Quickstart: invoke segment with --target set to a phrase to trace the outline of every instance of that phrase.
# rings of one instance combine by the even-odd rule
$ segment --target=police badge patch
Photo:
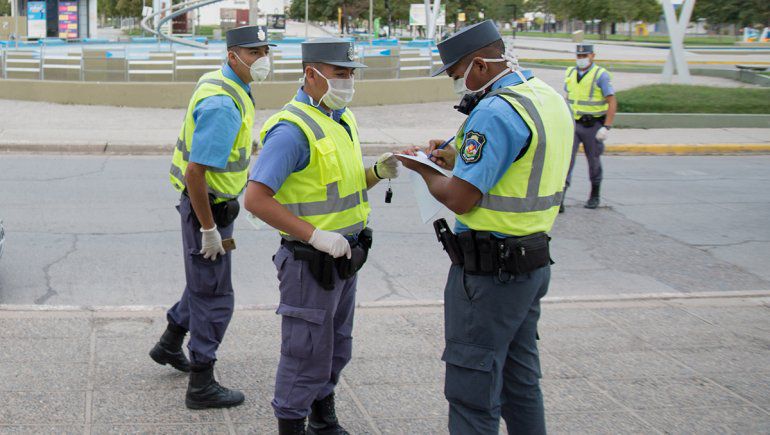
[[[483,134],[469,130],[465,135],[464,141],[460,151],[460,155],[463,161],[467,164],[476,163],[481,159],[483,146],[486,142],[486,138]]]

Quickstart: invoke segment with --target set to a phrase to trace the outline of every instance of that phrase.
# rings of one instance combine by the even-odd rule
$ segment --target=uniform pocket
[[[217,256],[216,260],[205,259],[198,249],[192,249],[188,250],[187,259],[189,263],[187,269],[187,284],[191,291],[202,294],[217,295],[222,295],[231,294],[233,290],[231,280],[229,266],[229,253]]]
[[[326,310],[322,309],[296,307],[281,303],[277,309],[276,313],[282,316],[282,338],[281,353],[287,356],[306,359],[312,356],[314,352],[318,350],[318,345],[323,331],[322,329],[325,322]]]
[[[336,151],[336,147],[332,140],[328,137],[319,140],[315,142],[315,147],[319,155],[319,163],[321,175],[321,183],[327,185],[341,180],[342,178],[341,171]]]
[[[487,410],[497,406],[499,401],[494,394],[496,388],[497,376],[494,366],[494,349],[452,340],[448,340],[442,358],[446,363],[445,396],[449,402],[458,402],[475,409]]]

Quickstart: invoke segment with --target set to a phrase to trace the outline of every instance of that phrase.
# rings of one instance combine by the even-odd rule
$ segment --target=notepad
[[[409,177],[418,206],[422,222],[427,223],[439,213],[445,206],[433,197],[422,177],[416,171],[410,171]],[[396,155],[412,160],[416,161],[429,167],[435,170],[442,175],[447,176],[443,169],[430,160],[424,152],[418,151],[416,156],[397,154]]]

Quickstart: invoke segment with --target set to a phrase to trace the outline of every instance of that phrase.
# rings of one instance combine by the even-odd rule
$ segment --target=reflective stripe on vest
[[[598,80],[606,71],[604,68],[594,65],[591,70],[587,72],[580,81],[577,81],[577,67],[572,67],[566,72],[565,82],[567,86],[568,95],[566,99],[576,119],[584,115],[601,116],[606,114],[608,110],[608,104],[604,96],[600,93],[596,95],[596,88]],[[586,79],[590,79],[590,87],[588,92],[587,99],[580,99]],[[590,109],[594,107],[599,109]]]
[[[244,147],[239,150],[239,161],[228,161],[225,168],[209,167],[207,171],[219,173],[239,172],[247,170],[250,162],[249,153]],[[187,149],[184,139],[178,138],[177,140],[176,147],[182,154],[184,160],[189,162],[190,153]]]
[[[538,140],[527,187],[527,193],[525,198],[509,197],[494,195],[488,193],[483,196],[478,206],[485,209],[496,211],[521,213],[526,212],[547,210],[555,205],[559,205],[563,196],[563,192],[557,192],[553,195],[542,197],[538,196],[544,165],[546,153],[546,134],[542,120],[539,113],[530,99],[507,88],[500,88],[488,94],[490,98],[496,95],[507,95],[517,100],[526,110],[536,127]]]
[[[233,199],[238,198],[239,194],[230,194],[218,191],[214,189],[210,186],[207,186],[207,191],[211,194],[218,198]],[[185,183],[185,178],[183,173],[181,169],[176,165],[172,163],[170,169],[170,173],[184,183]]]
[[[323,230],[331,231],[346,235],[360,232],[365,227],[369,211],[368,197],[355,119],[349,110],[344,113],[342,119],[350,128],[350,133],[345,128],[308,104],[292,101],[280,111],[267,120],[260,133],[260,137],[263,141],[268,130],[277,123],[285,120],[297,125],[307,138],[311,153],[310,160],[307,166],[301,170],[292,173],[276,193],[275,198],[288,210],[296,216]],[[283,233],[282,237],[292,239],[289,235]]]
[[[229,96],[237,106],[241,120],[238,132],[229,154],[224,168],[208,167],[205,175],[208,193],[215,197],[214,201],[219,202],[237,198],[245,188],[252,144],[252,131],[254,112],[254,105],[247,91],[239,88],[237,84],[226,78],[220,69],[206,74],[198,81],[190,101],[183,125],[175,147],[169,174],[171,183],[176,189],[181,191],[187,188],[186,181],[184,177],[191,155],[190,147],[196,124],[191,114],[197,103],[206,98],[217,95]]]

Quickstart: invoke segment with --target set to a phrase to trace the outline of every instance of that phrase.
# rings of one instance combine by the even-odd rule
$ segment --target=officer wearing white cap
[[[584,207],[591,209],[598,208],[600,201],[600,189],[603,173],[600,155],[604,152],[604,143],[608,138],[617,108],[614,88],[612,87],[610,73],[602,67],[594,64],[594,46],[590,44],[579,44],[576,48],[576,66],[566,69],[564,88],[567,94],[567,100],[571,108],[576,124],[571,163],[566,181],[565,190],[570,184],[575,158],[580,144],[582,143],[588,164],[591,187],[591,193]],[[560,208],[560,212],[564,211],[563,203]]]
[[[226,251],[222,240],[232,239],[234,221],[239,211],[238,198],[246,185],[249,159],[251,153],[254,104],[248,83],[265,80],[270,69],[266,28],[262,26],[248,26],[227,31],[227,61],[220,69],[203,75],[198,82],[189,104],[173,155],[170,176],[171,184],[182,193],[177,208],[181,216],[182,235],[186,285],[181,298],[167,313],[168,327],[150,353],[152,360],[190,374],[185,404],[188,408],[197,409],[235,406],[245,401],[242,392],[223,387],[214,378],[213,369],[218,349],[233,313],[234,297],[231,276],[232,253]],[[182,343],[188,330],[191,336],[188,344],[189,362],[182,349]]]
[[[398,162],[391,153],[383,154],[373,166],[364,168],[357,124],[349,105],[354,95],[354,69],[366,66],[356,61],[353,43],[338,38],[323,38],[302,43],[304,80],[295,97],[280,111],[267,120],[259,134],[263,147],[250,174],[245,200],[246,209],[278,230],[282,236],[281,245],[273,258],[280,283],[280,303],[276,313],[282,316],[282,344],[272,403],[280,434],[347,434],[338,421],[335,408],[334,391],[342,370],[351,358],[353,320],[358,271],[366,261],[372,241],[372,231],[367,227],[370,208],[366,191],[382,180],[396,178]]]
[[[498,434],[500,416],[505,420],[509,433],[546,434],[543,401],[539,385],[540,367],[536,340],[541,298],[546,294],[550,279],[549,232],[557,215],[569,162],[573,133],[573,122],[563,98],[552,88],[529,72],[520,70],[514,55],[506,50],[496,27],[490,20],[465,29],[438,44],[443,66],[433,74],[447,72],[464,101],[456,108],[469,115],[450,145],[442,150],[442,140],[432,140],[427,150],[439,165],[453,170],[451,178],[441,175],[424,165],[402,158],[402,164],[422,175],[432,195],[456,214],[455,236],[442,218],[433,225],[452,262],[445,289],[445,348],[442,358],[446,364],[445,395],[449,403],[449,432],[453,434]]]

